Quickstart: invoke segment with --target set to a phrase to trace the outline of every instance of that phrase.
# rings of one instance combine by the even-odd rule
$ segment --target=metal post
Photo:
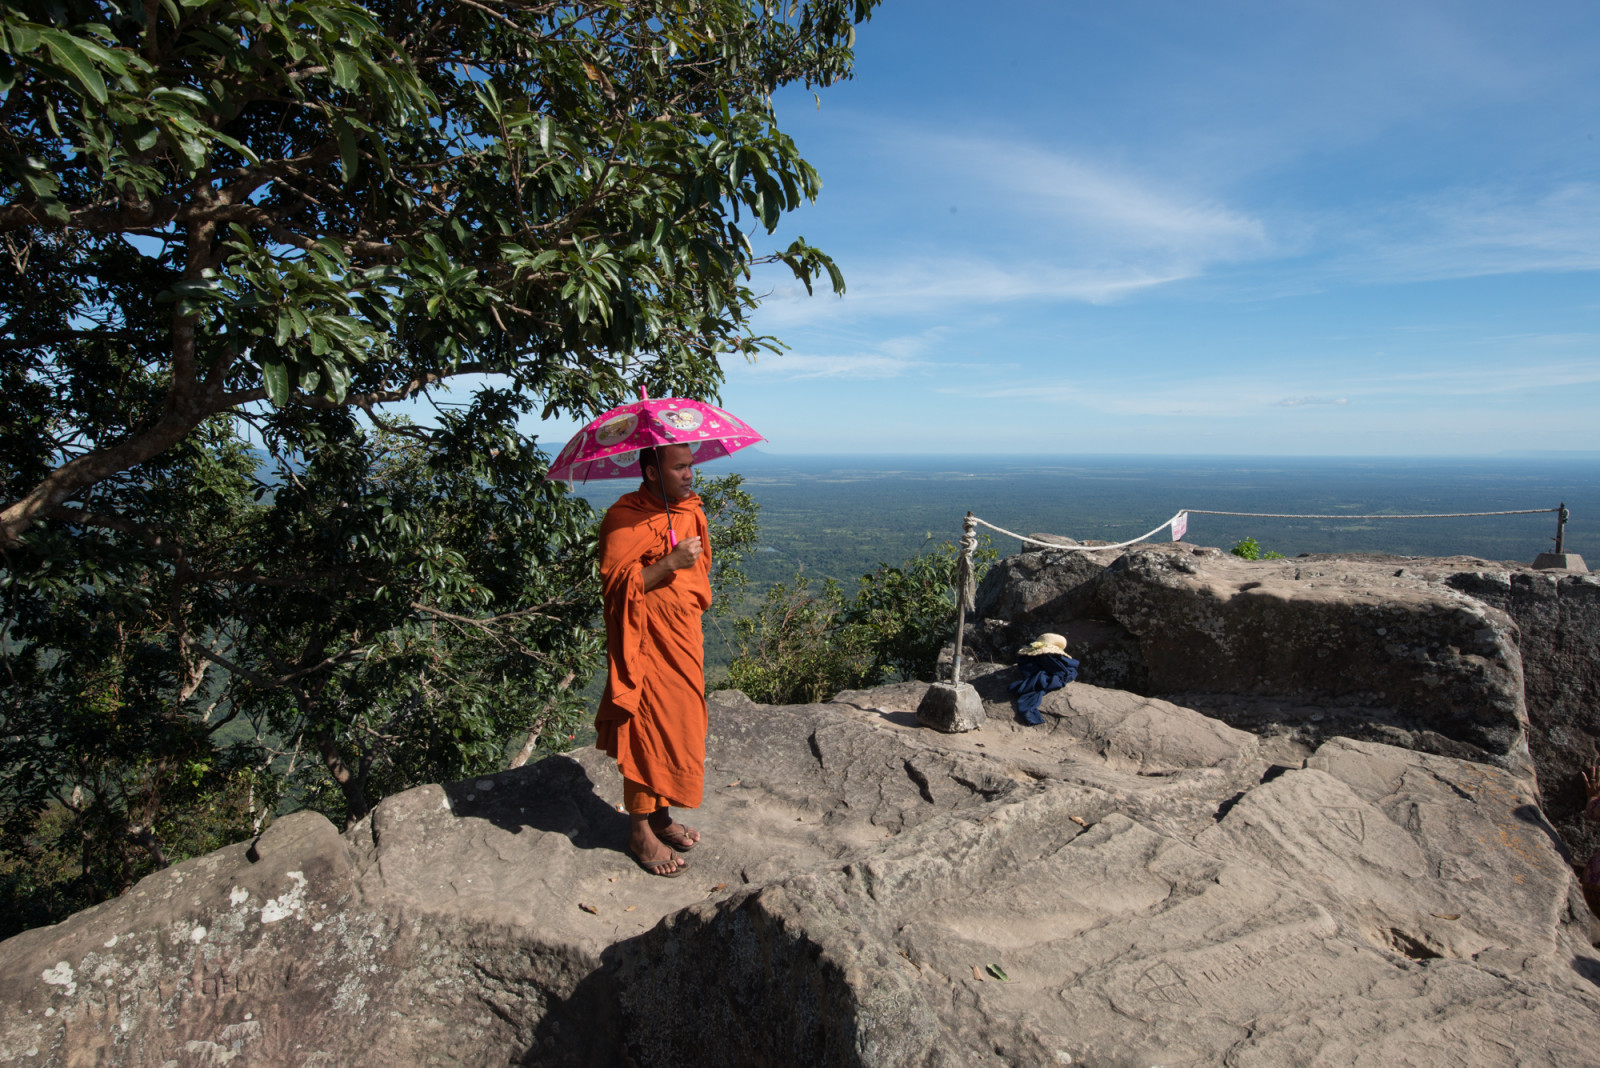
[[[957,587],[955,591],[958,603],[958,622],[952,669],[952,684],[959,686],[961,682],[961,672],[963,655],[965,615],[967,606],[968,591],[972,582],[973,566],[973,556],[976,545],[976,526],[974,514],[970,511],[966,514],[960,543],[961,558],[957,571]]]
[[[1555,554],[1560,555],[1564,553],[1564,527],[1570,515],[1568,510],[1562,501],[1558,511],[1558,524],[1554,550]]]

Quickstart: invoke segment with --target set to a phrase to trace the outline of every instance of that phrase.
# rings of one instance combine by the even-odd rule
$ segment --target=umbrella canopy
[[[552,479],[576,482],[597,479],[641,477],[638,456],[640,448],[674,445],[689,445],[697,463],[719,458],[765,440],[757,431],[718,407],[688,398],[649,399],[642,386],[639,400],[607,411],[581,429],[561,451],[547,476]]]

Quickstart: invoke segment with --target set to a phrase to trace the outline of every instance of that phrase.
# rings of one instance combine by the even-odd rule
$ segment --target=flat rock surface
[[[760,707],[733,693],[712,698],[706,805],[686,818],[705,835],[681,878],[649,877],[621,852],[627,832],[615,767],[593,749],[475,780],[399,794],[344,836],[312,813],[283,818],[253,847],[237,846],[154,875],[124,897],[0,945],[0,1062],[45,1065],[568,1064],[717,1065],[1580,1064],[1600,1048],[1600,963],[1587,942],[1589,916],[1524,779],[1491,765],[1339,738],[1301,751],[1262,741],[1173,703],[1074,683],[1045,702],[1046,724],[1023,728],[997,699],[982,730],[949,736],[915,725],[922,683],[844,694],[828,705]],[[1004,680],[974,681],[987,699]]]

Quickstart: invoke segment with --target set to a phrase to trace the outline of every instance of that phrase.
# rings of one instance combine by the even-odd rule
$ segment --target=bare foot
[[[698,831],[673,821],[668,809],[659,809],[648,818],[649,825],[655,836],[662,842],[679,852],[686,852],[692,849],[701,839]]]
[[[628,848],[629,852],[644,870],[651,874],[666,877],[675,877],[689,867],[688,862],[670,850],[657,838],[646,817],[636,816],[632,819]]]

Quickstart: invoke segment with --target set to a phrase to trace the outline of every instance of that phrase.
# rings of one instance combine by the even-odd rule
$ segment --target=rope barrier
[[[1555,513],[1560,512],[1559,508],[1460,513],[1396,515],[1392,514],[1370,515],[1314,515],[1259,513],[1248,513],[1191,509],[1184,510],[1188,514],[1195,514],[1263,518],[1347,519],[1422,519],[1494,516]]]
[[[1255,518],[1338,520],[1417,519],[1481,517],[1532,514],[1561,513],[1564,508],[1511,510],[1464,513],[1352,515],[1253,513],[1191,509],[1182,509],[1172,517],[1147,533],[1136,538],[1114,544],[1090,546],[1060,544],[1020,535],[975,516],[971,517],[974,522],[1025,544],[1033,544],[1061,551],[1097,552],[1124,548],[1144,541],[1191,515],[1208,515]]]
[[[977,517],[973,517],[975,522],[1005,535],[1026,543],[1039,545],[1063,551],[1104,551],[1126,547],[1145,540],[1169,526],[1186,513],[1180,511],[1167,521],[1140,537],[1112,545],[1086,546],[1070,546],[1026,537],[1004,529]]]

